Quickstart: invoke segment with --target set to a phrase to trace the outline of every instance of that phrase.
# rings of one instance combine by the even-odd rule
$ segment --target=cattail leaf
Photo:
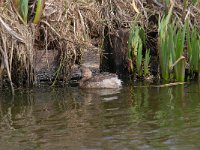
[[[27,24],[28,10],[28,1],[30,0],[20,0],[20,14],[25,24]]]
[[[44,4],[45,0],[38,0],[37,5],[36,12],[33,23],[36,24],[38,24],[41,18],[43,12],[44,6]]]

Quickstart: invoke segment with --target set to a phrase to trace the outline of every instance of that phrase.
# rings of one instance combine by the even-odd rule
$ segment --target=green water
[[[200,150],[200,85],[196,84],[186,84],[177,86],[160,88],[150,87],[134,88],[136,87],[125,87],[120,90],[81,90],[77,88],[43,89],[36,89],[24,92],[17,92],[14,98],[10,97],[5,93],[1,93],[0,100],[0,149],[5,150],[63,150],[67,149],[72,150],[99,150],[103,149],[114,150],[133,150],[135,149],[142,150],[146,149],[151,150],[157,149],[166,150],[170,149],[175,150]]]

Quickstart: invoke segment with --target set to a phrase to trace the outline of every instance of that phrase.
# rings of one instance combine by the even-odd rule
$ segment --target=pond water
[[[73,150],[99,150],[103,149],[114,150],[128,150],[139,149],[137,150],[152,149],[191,150],[200,149],[200,85],[194,83],[189,84],[158,88],[154,87],[140,87],[126,86],[119,90],[83,90],[76,88],[65,88],[49,89],[41,88],[23,92],[18,91],[14,98],[10,97],[5,93],[1,93],[0,100],[0,149],[5,150],[13,149],[18,150],[62,150],[66,149]]]

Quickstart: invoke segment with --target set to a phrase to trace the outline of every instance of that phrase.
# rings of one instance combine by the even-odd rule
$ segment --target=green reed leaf
[[[27,24],[28,12],[28,1],[30,0],[20,0],[20,14],[25,24]]]
[[[150,55],[150,50],[146,50],[144,64],[144,76],[147,76],[149,73],[149,69]]]
[[[44,1],[46,0],[38,0],[37,5],[35,16],[33,22],[34,24],[38,24],[41,18],[43,12],[44,6]]]

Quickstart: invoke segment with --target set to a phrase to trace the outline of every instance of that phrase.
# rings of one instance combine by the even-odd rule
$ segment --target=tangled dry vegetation
[[[97,48],[101,50],[105,34],[104,29],[108,30],[107,34],[111,34],[120,28],[130,28],[133,21],[138,23],[144,27],[148,37],[148,44],[150,48],[156,50],[157,35],[158,27],[158,16],[163,14],[167,7],[164,3],[157,0],[78,0],[45,0],[45,6],[40,23],[36,25],[32,23],[32,17],[33,11],[30,12],[27,25],[23,24],[21,17],[14,7],[11,0],[1,0],[0,7],[0,62],[1,66],[0,71],[0,79],[4,88],[6,82],[11,86],[13,92],[14,88],[23,85],[32,85],[36,80],[34,71],[35,65],[35,53],[39,50],[57,50],[59,54],[58,60],[60,65],[59,64],[57,75],[63,74],[67,77],[70,73],[71,66],[77,61],[81,61],[82,50],[86,48],[89,49]],[[193,22],[200,31],[200,5],[195,5],[197,6],[188,7],[186,14],[191,16]],[[181,18],[183,9],[182,2],[176,1],[175,0],[174,19],[181,22]],[[35,2],[32,0],[32,5]]]

